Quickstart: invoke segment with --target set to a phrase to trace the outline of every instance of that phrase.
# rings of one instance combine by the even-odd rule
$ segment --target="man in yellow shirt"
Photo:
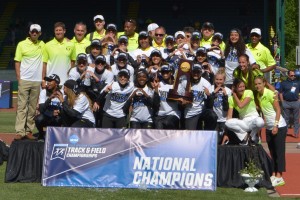
[[[204,47],[208,49],[211,47],[212,41],[213,36],[215,31],[214,30],[214,25],[210,22],[205,22],[202,26],[201,30],[202,36],[202,38],[200,42],[200,46]],[[222,43],[220,45],[221,50],[224,52],[225,48],[225,44],[222,40]]]
[[[256,65],[257,63],[260,67],[260,69],[265,75],[265,76],[269,83],[270,81],[270,73],[266,73],[272,71],[275,67],[276,69],[276,62],[272,55],[271,54],[270,50],[262,44],[260,43],[261,37],[261,30],[258,28],[253,28],[250,33],[250,35],[251,43],[250,43],[246,45],[249,50],[250,50],[256,61]]]
[[[72,42],[75,44],[76,53],[76,57],[79,53],[86,53],[86,47],[88,47],[91,43],[87,38],[86,40],[85,35],[87,31],[86,23],[85,25],[83,22],[77,22],[74,28],[74,36],[71,41]]]
[[[16,119],[15,127],[16,133],[15,140],[19,140],[25,137],[29,139],[36,139],[32,134],[35,126],[35,122],[34,120],[36,108],[40,91],[40,87],[43,77],[42,78],[43,62],[42,57],[45,45],[44,42],[38,39],[41,35],[41,26],[37,24],[31,24],[29,31],[29,37],[22,41],[18,43],[15,54],[15,65],[16,75],[18,83],[18,103]]]
[[[129,52],[134,50],[138,48],[138,40],[139,34],[135,32],[137,27],[136,26],[136,20],[132,19],[126,19],[124,23],[124,32],[118,32],[118,37],[120,37],[122,35],[126,35],[128,39],[128,44],[127,48]]]
[[[157,28],[156,27],[154,37],[152,42],[152,46],[157,49],[159,50],[163,50],[166,46],[164,40],[166,32],[165,28],[162,26],[161,26]]]
[[[105,21],[104,17],[101,15],[97,15],[92,19],[94,20],[95,30],[95,31],[90,33],[85,37],[90,41],[94,40],[92,39],[97,39],[101,40],[105,35],[105,28],[104,30]]]

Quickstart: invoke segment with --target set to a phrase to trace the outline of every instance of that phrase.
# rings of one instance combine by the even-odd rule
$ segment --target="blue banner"
[[[208,190],[216,190],[217,150],[217,133],[213,131],[162,130],[146,129],[112,129],[80,128],[48,127],[46,137],[43,166],[42,181],[42,186],[99,187],[173,189]]]

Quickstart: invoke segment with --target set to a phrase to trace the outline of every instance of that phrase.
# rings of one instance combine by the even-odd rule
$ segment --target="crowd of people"
[[[46,126],[117,128],[162,129],[214,130],[218,132],[219,144],[257,145],[260,141],[260,129],[266,127],[267,141],[273,160],[273,173],[271,179],[273,186],[284,185],[282,174],[285,170],[285,140],[290,111],[294,116],[294,136],[299,137],[299,84],[296,80],[294,71],[289,71],[287,80],[278,91],[267,81],[270,73],[276,66],[274,58],[267,47],[260,42],[262,36],[260,28],[253,28],[250,33],[251,43],[245,44],[241,31],[236,28],[231,29],[227,40],[223,39],[223,34],[216,31],[212,22],[204,22],[200,32],[191,27],[185,27],[174,34],[167,34],[166,28],[154,23],[149,24],[148,28],[137,33],[136,21],[132,19],[124,20],[124,32],[118,32],[117,26],[112,23],[106,25],[103,15],[96,15],[93,19],[96,30],[88,34],[86,24],[79,22],[75,24],[73,39],[65,38],[66,29],[63,22],[54,23],[54,38],[46,44],[38,38],[42,35],[42,27],[37,24],[32,24],[29,29],[29,36],[17,45],[15,57],[15,65],[18,83],[18,104],[16,122],[16,141],[24,138],[36,139],[32,132],[36,124],[39,139],[44,139]],[[182,60],[192,64],[187,74],[189,86],[185,80],[175,79],[181,69]],[[182,98],[169,98],[169,91],[174,88],[175,83],[187,90],[180,93]],[[193,93],[190,102],[185,97],[187,91]],[[282,117],[281,108],[289,115]]]

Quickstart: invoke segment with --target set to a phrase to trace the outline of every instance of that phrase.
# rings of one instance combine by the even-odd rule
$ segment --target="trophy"
[[[193,94],[191,91],[191,72],[193,64],[192,61],[184,59],[181,59],[179,62],[179,66],[177,72],[175,76],[175,80],[173,85],[173,89],[170,89],[168,95],[168,99],[175,100],[183,99],[189,102],[193,102]]]

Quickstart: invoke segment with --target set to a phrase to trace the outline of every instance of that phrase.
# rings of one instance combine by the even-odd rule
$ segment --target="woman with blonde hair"
[[[93,113],[91,109],[89,100],[84,94],[79,92],[77,82],[74,80],[68,80],[64,83],[64,87],[63,89],[65,96],[65,97],[60,93],[57,94],[57,96],[60,101],[62,105],[62,111],[61,109],[62,114],[63,126],[72,127],[94,127],[95,125],[95,119]]]

